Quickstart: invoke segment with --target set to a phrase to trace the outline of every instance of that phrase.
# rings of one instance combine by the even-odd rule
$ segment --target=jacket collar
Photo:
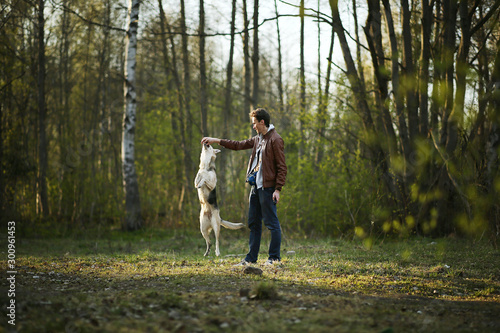
[[[269,137],[271,131],[275,129],[274,125],[272,124],[271,123],[268,129],[268,130],[265,135],[260,135],[260,139],[263,139],[265,136],[266,138]]]

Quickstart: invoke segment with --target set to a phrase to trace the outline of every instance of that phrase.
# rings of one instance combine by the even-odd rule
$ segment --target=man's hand
[[[216,138],[208,137],[204,137],[203,139],[202,137],[201,144],[209,144],[218,143],[218,144],[220,143],[220,139]]]
[[[280,191],[276,190],[275,190],[273,194],[273,200],[276,205],[279,202],[280,198]]]

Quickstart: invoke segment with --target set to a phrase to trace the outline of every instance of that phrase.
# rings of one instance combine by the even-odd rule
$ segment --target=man
[[[259,108],[250,113],[251,122],[258,135],[247,140],[237,141],[207,137],[201,140],[201,144],[210,144],[217,143],[226,148],[234,150],[253,149],[247,168],[247,176],[256,171],[255,183],[252,187],[249,200],[249,208],[248,225],[250,230],[249,245],[249,251],[245,258],[238,265],[242,266],[257,262],[262,232],[262,220],[271,233],[271,240],[269,248],[269,256],[266,264],[280,263],[281,231],[280,225],[277,215],[277,209],[276,205],[280,199],[280,192],[285,183],[287,171],[284,150],[284,141],[270,122],[270,115],[265,109]]]

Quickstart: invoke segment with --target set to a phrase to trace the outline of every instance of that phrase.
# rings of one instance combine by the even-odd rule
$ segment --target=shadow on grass
[[[444,241],[440,244],[419,239],[408,242],[383,244],[368,252],[356,243],[334,240],[286,241],[283,252],[293,248],[294,256],[284,256],[282,266],[256,265],[264,270],[263,276],[247,275],[232,265],[238,261],[238,257],[203,258],[204,242],[198,233],[164,233],[151,231],[132,235],[120,232],[97,239],[20,240],[16,279],[17,330],[21,332],[88,332],[142,332],[146,331],[187,332],[217,332],[224,330],[235,332],[341,332],[422,331],[443,332],[496,331],[500,326],[500,312],[498,266],[488,266],[499,257],[497,252],[466,244],[455,250],[457,244]],[[222,253],[238,253],[246,248],[246,237],[227,231],[222,235]],[[254,300],[248,292],[264,282],[279,296]],[[4,310],[9,300],[4,292],[0,297]],[[0,276],[4,286],[7,274],[3,270]],[[265,237],[262,249],[267,246]]]
[[[17,276],[18,289],[17,302],[19,331],[89,331],[98,330],[110,332],[125,331],[217,331],[225,328],[238,332],[315,331],[325,332],[333,330],[338,332],[363,331],[375,332],[390,328],[400,332],[419,331],[447,332],[468,331],[493,331],[499,327],[500,303],[491,301],[481,301],[447,300],[401,294],[369,295],[332,288],[313,286],[307,283],[282,280],[279,272],[264,268],[263,277],[248,276],[226,263],[212,264],[216,268],[208,268],[204,265],[187,262],[172,266],[163,273],[148,271],[121,273],[119,266],[109,269],[114,265],[84,268],[75,266],[76,272],[48,265],[45,270],[31,271],[35,266],[22,268]],[[278,295],[275,299],[255,300],[242,296],[242,290],[254,288],[263,281],[270,282]],[[2,308],[6,306],[6,300],[2,298]],[[115,275],[107,271],[117,270]]]

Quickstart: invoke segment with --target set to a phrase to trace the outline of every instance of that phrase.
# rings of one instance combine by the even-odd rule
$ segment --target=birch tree
[[[125,207],[126,211],[124,229],[131,231],[141,228],[142,224],[141,208],[137,176],[135,166],[135,138],[136,116],[137,103],[136,99],[137,95],[136,86],[136,70],[137,35],[138,27],[140,0],[128,0],[128,11],[127,28],[125,42],[125,81],[124,88],[125,100],[122,137],[122,164],[123,186],[125,194]]]

